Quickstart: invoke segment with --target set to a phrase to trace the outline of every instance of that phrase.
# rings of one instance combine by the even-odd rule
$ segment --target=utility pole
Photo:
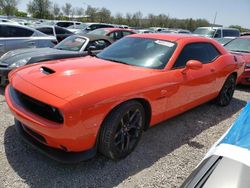
[[[217,16],[217,12],[216,11],[215,16],[213,22],[213,26],[212,27],[215,25]]]

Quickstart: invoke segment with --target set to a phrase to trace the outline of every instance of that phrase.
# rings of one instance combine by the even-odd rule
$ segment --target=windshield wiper
[[[100,58],[103,59],[109,61],[115,62],[118,63],[128,65],[132,65],[130,64],[125,62],[112,59],[104,58]],[[97,57],[99,58],[101,57]]]
[[[250,53],[250,51],[240,50],[232,50],[230,51],[236,52],[249,53]]]

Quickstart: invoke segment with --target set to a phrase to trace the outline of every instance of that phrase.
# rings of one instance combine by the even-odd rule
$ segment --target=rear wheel
[[[123,158],[130,154],[134,149],[137,145],[141,137],[145,122],[145,112],[143,106],[139,102],[135,101],[130,101],[121,105],[111,112],[111,114],[107,117],[102,126],[100,134],[99,145],[98,147],[100,152],[104,155],[110,158],[115,160]]]
[[[235,89],[236,83],[236,79],[234,75],[230,75],[227,79],[222,88],[217,98],[216,99],[216,103],[221,106],[225,106],[229,105],[232,99]]]

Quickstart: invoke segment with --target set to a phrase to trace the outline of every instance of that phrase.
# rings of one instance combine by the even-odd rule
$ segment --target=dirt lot
[[[22,141],[15,132],[13,118],[8,109],[3,94],[3,89],[0,90],[0,120],[1,124],[0,129],[0,187],[99,187],[178,187],[185,179],[202,158],[209,148],[227,129],[235,120],[246,103],[250,98],[250,87],[238,87],[233,100],[230,106],[222,108],[210,103],[202,105],[173,119],[167,121],[151,129],[144,134],[140,143],[136,150],[127,158],[118,162],[111,161],[101,156],[98,156],[89,161],[73,165],[64,165],[49,159],[38,152]]]

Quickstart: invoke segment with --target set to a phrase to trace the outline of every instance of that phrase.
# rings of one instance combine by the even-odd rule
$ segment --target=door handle
[[[213,69],[210,69],[211,72],[215,72],[215,69],[211,68]]]
[[[35,45],[35,42],[30,42],[27,44],[31,45]]]

